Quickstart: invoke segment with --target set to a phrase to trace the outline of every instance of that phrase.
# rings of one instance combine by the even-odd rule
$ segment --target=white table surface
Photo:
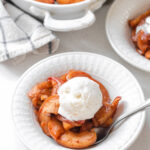
[[[107,39],[105,31],[105,20],[106,16],[109,6],[105,6],[96,12],[97,21],[94,25],[89,28],[79,31],[72,32],[66,33],[55,33],[60,39],[61,41],[59,49],[57,53],[72,51],[85,51],[92,52],[104,55],[114,59],[122,64],[130,70],[135,76],[141,85],[144,92],[146,98],[150,97],[150,74],[137,69],[131,66],[125,62],[114,52]],[[23,145],[16,135],[16,133],[13,126],[11,112],[11,100],[13,91],[17,81],[19,78],[29,67],[43,58],[49,56],[45,54],[39,55],[33,55],[29,54],[23,62],[16,64],[11,60],[0,64],[0,94],[1,98],[0,111],[0,116],[1,120],[0,127],[0,140],[1,138],[0,147],[1,150],[29,150],[25,145]],[[146,115],[146,120],[144,128],[140,135],[133,145],[128,150],[150,150],[150,109],[147,109],[146,111],[147,117]]]

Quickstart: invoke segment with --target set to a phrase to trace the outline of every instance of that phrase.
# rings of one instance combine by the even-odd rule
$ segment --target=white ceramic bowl
[[[133,18],[139,15],[145,11],[150,8],[150,1],[148,0],[115,0],[108,13],[106,21],[106,30],[108,38],[113,48],[117,53],[122,58],[129,63],[138,68],[145,71],[150,72],[150,60],[148,60],[144,57],[140,55],[136,52],[135,47],[131,40],[131,31],[128,25],[128,20]]]
[[[44,25],[49,29],[55,31],[68,31],[79,30],[87,27],[91,25],[95,22],[95,16],[92,10],[99,9],[106,0],[86,0],[78,3],[62,5],[56,4],[49,4],[38,2],[34,0],[12,0],[14,3],[24,10],[30,13],[35,16],[44,20]]]
[[[144,102],[144,98],[143,93],[137,81],[131,73],[124,67],[118,63],[106,57],[96,54],[80,52],[67,53],[55,55],[41,61],[33,66],[24,73],[20,79],[16,88],[13,98],[12,109],[12,113],[15,126],[19,136],[23,142],[29,149],[34,150],[62,150],[66,149],[56,143],[50,138],[45,135],[42,131],[36,119],[34,114],[33,109],[31,102],[27,96],[28,91],[37,83],[46,79],[50,76],[58,76],[63,74],[71,69],[76,69],[84,71],[90,74],[95,78],[104,84],[108,90],[112,99],[119,95],[122,96],[122,100],[117,111],[116,117],[124,113],[129,111],[135,107],[138,106]],[[91,149],[94,150],[123,150],[128,148],[135,140],[139,134],[142,129],[144,123],[145,117],[145,112],[143,111],[131,117],[118,127],[114,129],[110,136],[102,143]]]

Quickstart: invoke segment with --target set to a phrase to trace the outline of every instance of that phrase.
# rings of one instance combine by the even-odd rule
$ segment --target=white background
[[[114,59],[122,64],[128,68],[135,76],[139,82],[144,92],[145,98],[150,97],[150,74],[137,69],[131,66],[125,62],[114,52],[109,43],[106,36],[105,29],[105,20],[106,16],[109,6],[105,6],[96,12],[97,21],[92,27],[79,31],[72,32],[66,33],[55,33],[60,39],[61,41],[59,49],[57,52],[58,53],[70,51],[85,51],[92,52],[104,55]],[[9,61],[0,64],[0,121],[0,140],[1,138],[0,145],[0,150],[28,150],[25,145],[23,145],[17,136],[13,126],[11,114],[11,101],[13,91],[17,81],[22,74],[32,65],[43,58],[47,57],[49,55],[43,54],[39,55],[35,55],[29,54],[23,62],[16,64],[14,60]],[[150,148],[150,109],[147,109],[146,111],[147,117],[146,115],[146,120],[144,128],[142,132],[136,141],[128,150],[149,150]]]

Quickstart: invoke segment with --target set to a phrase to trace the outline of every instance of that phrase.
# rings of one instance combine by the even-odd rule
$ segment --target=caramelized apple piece
[[[56,95],[57,96],[51,96],[46,100],[44,102],[41,106],[39,111],[38,114],[38,119],[43,130],[46,135],[50,136],[50,134],[48,130],[48,123],[50,120],[51,114],[56,114],[58,113],[59,103],[59,99],[57,98],[60,98]]]
[[[57,119],[56,118],[54,115],[53,117],[51,117],[50,121],[48,123],[48,128],[49,132],[52,137],[52,138],[56,140],[57,139],[64,133],[65,133],[65,131],[63,127],[61,122]]]
[[[70,4],[80,2],[85,0],[58,0],[56,1],[60,4]]]
[[[150,15],[150,9],[146,11],[146,12],[139,16],[134,19],[130,20],[129,19],[129,24],[131,28],[135,28],[140,22],[140,21]]]
[[[87,121],[81,126],[80,131],[86,131],[91,130],[94,126],[93,122],[91,121]]]
[[[46,97],[50,96],[51,92],[50,90],[52,87],[52,86],[51,82],[45,81],[40,83],[39,83],[32,88],[31,91],[29,91],[28,95],[32,102],[33,106],[37,109],[39,109],[39,108],[41,105],[43,100],[40,98],[45,97]]]
[[[95,115],[93,119],[94,126],[98,127],[99,126],[103,126],[103,125],[108,119],[113,117],[114,114],[117,109],[118,104],[121,98],[122,97],[116,97],[112,103],[111,104],[107,104],[107,107],[106,105],[101,107],[100,109]]]
[[[90,146],[94,144],[95,143],[97,138],[96,133],[95,131],[86,131],[78,133],[75,133],[70,131],[66,131],[60,138],[56,140],[58,143],[66,147],[71,148],[85,148]]]
[[[55,1],[53,0],[37,0],[35,1],[46,3],[50,4],[54,4]]]
[[[69,130],[74,127],[75,127],[75,126],[69,123],[65,122],[63,122],[63,126],[65,130]]]

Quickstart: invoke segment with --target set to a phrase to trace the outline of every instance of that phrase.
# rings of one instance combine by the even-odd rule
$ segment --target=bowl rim
[[[111,16],[112,11],[113,11],[115,6],[116,6],[119,1],[120,0],[115,0],[109,9],[107,13],[106,19],[105,22],[105,28],[108,40],[114,51],[125,61],[131,65],[137,68],[146,72],[150,72],[150,68],[149,70],[140,66],[137,64],[135,64],[132,60],[127,57],[124,57],[124,54],[117,48],[112,39],[109,31],[109,26],[108,28],[109,24],[109,20]]]
[[[80,5],[84,5],[94,2],[93,0],[85,0],[80,2],[69,4],[58,4],[60,5],[53,4],[49,4],[41,2],[40,2],[33,0],[23,0],[23,1],[35,4],[35,5],[39,5],[44,7],[55,8],[64,8],[79,7]]]
[[[136,78],[134,76],[128,69],[118,62],[110,58],[103,55],[101,55],[96,53],[86,52],[75,51],[77,52],[66,52],[58,54],[53,55],[41,60],[34,64],[22,74],[22,75],[19,79],[15,87],[15,89],[12,96],[11,110],[13,125],[14,125],[14,129],[16,130],[17,135],[24,145],[31,150],[33,150],[31,149],[33,148],[28,145],[27,144],[24,139],[21,135],[18,129],[15,121],[14,118],[13,111],[14,113],[13,107],[14,103],[14,99],[17,89],[18,85],[21,83],[23,78],[25,78],[28,73],[33,69],[42,63],[47,61],[52,58],[59,57],[65,55],[65,56],[68,55],[73,54],[88,55],[92,55],[96,57],[98,57],[100,56],[113,62],[117,65],[119,65],[125,69],[130,75],[134,80],[136,85],[137,85],[138,88],[141,96],[141,100],[144,102],[145,101],[144,94],[140,85]],[[145,123],[146,113],[147,112],[143,111],[139,113],[141,113],[141,118],[140,123],[137,127],[136,131],[128,141],[125,145],[123,145],[121,149],[118,150],[127,150],[136,140],[141,132],[143,128]]]

